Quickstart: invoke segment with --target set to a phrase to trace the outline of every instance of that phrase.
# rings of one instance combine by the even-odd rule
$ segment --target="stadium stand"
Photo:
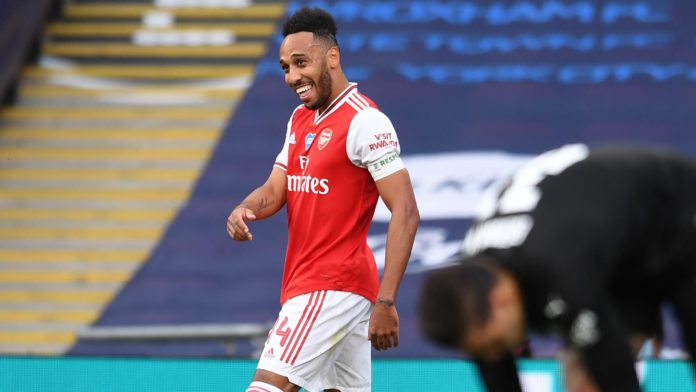
[[[237,1],[217,2],[217,6],[193,7],[185,2],[73,1],[66,5],[62,18],[47,25],[38,63],[22,68],[17,104],[4,107],[0,122],[0,352],[62,354],[72,347],[77,334],[98,319],[100,313],[144,262],[184,203],[217,142],[224,125],[251,82],[255,61],[264,54],[275,22],[284,12],[284,4],[272,2],[247,6]],[[34,21],[11,14],[11,21],[17,26],[34,26]],[[48,2],[15,2],[17,11]],[[23,38],[34,38],[33,30],[18,34]]]

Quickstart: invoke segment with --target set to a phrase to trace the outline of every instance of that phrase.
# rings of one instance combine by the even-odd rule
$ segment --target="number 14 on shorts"
[[[285,327],[288,321],[288,317],[286,315],[283,320],[279,326],[277,322],[273,329],[270,330],[266,341],[267,345],[273,333],[281,337],[280,346],[284,347],[287,342],[292,331],[289,327]]]

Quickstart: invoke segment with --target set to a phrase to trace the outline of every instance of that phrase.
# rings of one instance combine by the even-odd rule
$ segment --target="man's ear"
[[[338,47],[335,46],[330,48],[327,52],[327,60],[329,68],[333,69],[338,67],[340,64],[340,51]]]

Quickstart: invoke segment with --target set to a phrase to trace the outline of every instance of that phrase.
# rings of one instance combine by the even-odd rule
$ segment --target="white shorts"
[[[290,382],[301,387],[310,392],[321,391],[325,389],[337,389],[343,392],[369,392],[371,388],[371,345],[368,339],[368,326],[373,304],[363,297],[349,292],[331,291],[317,291],[292,298],[285,303],[273,328],[270,332],[257,367],[288,378]]]

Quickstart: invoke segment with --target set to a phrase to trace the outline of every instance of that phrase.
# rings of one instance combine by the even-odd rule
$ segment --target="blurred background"
[[[534,155],[566,143],[653,145],[696,156],[696,3],[686,0],[379,1],[375,0],[300,1],[255,0],[0,0],[0,369],[18,369],[33,359],[119,358],[238,359],[248,367],[238,372],[247,383],[253,369],[253,360],[280,308],[279,294],[286,239],[285,214],[253,224],[254,242],[239,244],[229,239],[224,226],[231,208],[266,179],[283,142],[287,120],[299,100],[285,84],[278,62],[279,26],[286,15],[305,5],[322,7],[336,17],[344,71],[394,122],[423,219],[398,299],[402,343],[398,350],[374,353],[378,374],[394,374],[389,361],[418,359],[432,365],[459,355],[427,343],[416,330],[415,307],[424,271],[446,265],[471,222],[473,207],[485,187]],[[665,308],[666,345],[659,358],[686,358],[669,308]],[[382,265],[388,211],[379,206],[368,241]],[[536,358],[553,358],[559,345],[553,339],[534,337],[531,345]]]

